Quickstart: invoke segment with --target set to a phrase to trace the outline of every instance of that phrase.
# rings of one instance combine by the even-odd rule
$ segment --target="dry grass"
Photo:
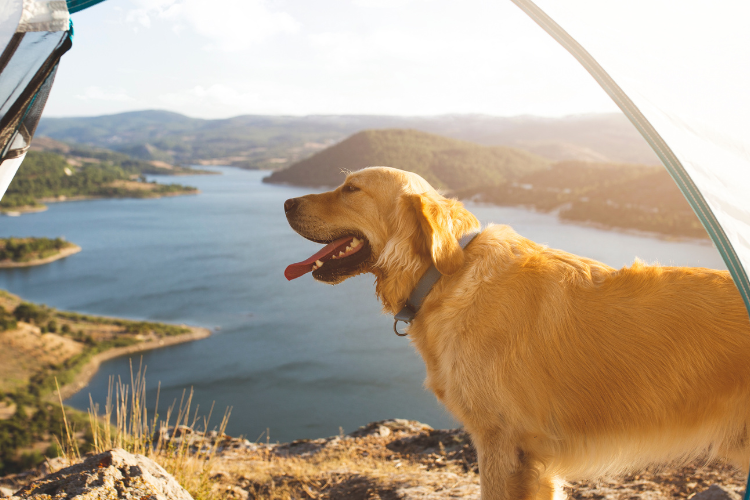
[[[72,364],[79,363],[73,372],[77,372],[85,367],[91,358],[81,360],[81,355],[93,354],[106,351],[117,347],[143,345],[150,342],[172,339],[195,330],[188,327],[94,316],[55,310],[42,305],[31,305],[46,316],[39,320],[33,319],[37,324],[21,321],[17,321],[17,328],[0,332],[0,391],[11,392],[29,387],[30,382],[36,378],[37,382],[45,375],[56,374],[64,385],[72,381],[61,376],[61,372],[69,369]],[[0,289],[0,309],[10,315],[24,301],[19,297]],[[46,377],[44,382],[50,382],[41,392],[52,393],[54,386],[50,377]],[[56,323],[55,333],[47,332],[50,322]],[[73,394],[68,390],[63,397]],[[155,348],[162,344],[150,346]]]
[[[157,184],[135,181],[125,180],[115,180],[105,185],[109,187],[122,188],[133,191],[153,191],[161,186]]]
[[[31,377],[48,365],[61,363],[82,352],[85,345],[68,337],[50,333],[42,333],[38,326],[19,321],[18,326],[15,330],[0,332],[0,390],[9,392],[27,386]]]
[[[457,430],[437,431],[417,422],[402,420],[390,420],[370,424],[349,435],[342,435],[321,439],[296,441],[288,444],[254,444],[235,440],[236,448],[227,447],[217,460],[215,477],[226,498],[238,499],[249,498],[260,500],[301,499],[340,499],[355,500],[420,498],[427,493],[444,495],[436,498],[472,498],[478,495],[478,477],[475,470],[476,456],[465,433]]]
[[[163,420],[158,413],[158,392],[154,413],[150,417],[146,402],[146,389],[145,368],[141,367],[134,373],[131,361],[131,377],[130,384],[111,378],[109,392],[103,414],[92,401],[89,410],[90,427],[93,438],[93,452],[100,453],[113,448],[121,448],[131,453],[144,455],[163,466],[197,500],[217,500],[221,498],[211,478],[211,472],[232,408],[226,410],[217,430],[211,432],[209,426],[213,407],[206,418],[198,416],[198,408],[191,410],[193,392],[184,393],[178,406],[176,401],[167,409]],[[59,444],[66,458],[74,462],[81,461],[81,456],[74,430],[65,421],[66,443]],[[220,439],[210,439],[214,432]]]

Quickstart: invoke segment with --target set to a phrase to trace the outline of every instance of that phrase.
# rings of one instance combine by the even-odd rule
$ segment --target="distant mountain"
[[[248,115],[218,120],[197,119],[166,111],[149,110],[94,117],[58,118],[43,118],[36,133],[62,141],[80,143],[117,150],[143,160],[155,160],[185,164],[219,164],[250,168],[280,169],[312,155],[360,131],[371,129],[413,129],[491,146],[510,146],[520,148],[554,160],[601,161],[658,164],[658,160],[646,142],[622,114],[597,114],[550,118],[526,116],[512,117],[496,117],[481,115],[450,115],[426,117],[368,116],[355,115],[307,116],[301,117]]]
[[[121,151],[115,151],[99,147],[69,142],[62,142],[46,136],[36,135],[30,147],[30,152],[50,152],[62,155],[70,166],[80,167],[86,164],[109,164],[121,167],[131,174],[187,175],[208,174],[213,174],[217,172],[177,166],[158,160],[149,160],[137,159]]]
[[[312,186],[336,186],[344,180],[343,172],[370,166],[388,166],[418,173],[435,187],[453,190],[500,184],[529,173],[549,168],[550,161],[546,159],[519,149],[501,146],[484,146],[414,130],[386,129],[360,132],[333,146],[293,165],[287,169],[274,172],[264,182]]]

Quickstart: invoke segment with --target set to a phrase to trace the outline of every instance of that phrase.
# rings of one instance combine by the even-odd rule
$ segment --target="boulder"
[[[190,494],[180,486],[174,478],[155,462],[144,456],[131,454],[121,449],[114,449],[103,453],[87,457],[82,463],[67,467],[34,482],[16,492],[12,499],[55,500],[73,498],[80,500],[129,499],[156,500],[193,500]]]

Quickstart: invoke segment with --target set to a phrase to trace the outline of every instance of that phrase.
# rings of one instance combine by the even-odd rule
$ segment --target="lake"
[[[216,334],[205,340],[142,353],[150,389],[147,398],[153,403],[157,384],[161,382],[161,409],[191,386],[204,415],[215,401],[214,416],[230,405],[233,409],[227,432],[254,440],[269,428],[271,441],[321,437],[351,431],[371,421],[389,418],[417,419],[438,428],[458,425],[423,387],[424,365],[407,339],[394,336],[391,318],[381,314],[371,275],[359,276],[334,287],[315,282],[309,275],[288,283],[283,274],[285,267],[318,251],[319,245],[304,240],[289,228],[283,212],[283,200],[311,192],[306,188],[262,184],[263,172],[221,168],[222,176],[154,177],[161,182],[177,182],[197,186],[203,194],[170,198],[97,200],[51,204],[48,212],[0,218],[0,236],[63,236],[82,247],[83,252],[45,266],[0,271],[0,287],[29,300],[61,309],[101,315],[189,324],[215,329]],[[672,241],[563,223],[554,216],[516,208],[466,204],[482,221],[509,224],[527,238],[620,267],[631,263],[635,257],[662,264],[725,268],[717,251],[708,242]],[[88,408],[89,396],[103,404],[110,374],[129,380],[129,358],[119,358],[104,364],[89,386],[66,402],[80,409]]]

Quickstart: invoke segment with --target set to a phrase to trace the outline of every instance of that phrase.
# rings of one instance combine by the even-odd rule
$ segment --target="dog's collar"
[[[398,322],[411,323],[419,310],[424,300],[432,288],[442,275],[433,264],[422,276],[407,300],[404,306],[394,317],[394,332],[400,336],[406,336],[408,333],[400,333],[397,328]],[[463,236],[459,241],[459,245],[463,250],[481,231],[474,231]]]

